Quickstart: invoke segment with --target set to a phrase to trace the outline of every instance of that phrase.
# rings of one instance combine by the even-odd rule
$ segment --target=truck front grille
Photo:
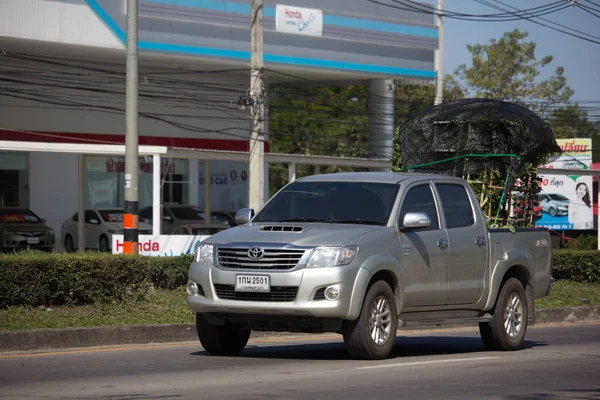
[[[270,293],[242,292],[236,292],[234,285],[214,284],[217,296],[221,299],[243,301],[281,302],[293,302],[297,296],[298,287],[283,287],[285,286],[271,287]]]
[[[258,259],[253,259],[249,257],[249,248],[217,248],[218,263],[220,267],[235,269],[253,269],[276,270],[289,270],[295,268],[306,251],[302,249],[265,249],[262,258]]]

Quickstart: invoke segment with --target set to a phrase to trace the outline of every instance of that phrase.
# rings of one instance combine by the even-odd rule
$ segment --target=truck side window
[[[399,222],[399,226],[402,226],[405,215],[410,212],[426,212],[432,222],[429,228],[422,230],[434,230],[439,229],[439,224],[436,207],[431,189],[429,185],[422,185],[411,188],[405,196],[401,209]]]
[[[472,207],[467,193],[465,189],[462,185],[448,184],[436,184],[436,187],[440,196],[442,205],[444,212],[447,229],[465,227],[473,225],[475,221]]]

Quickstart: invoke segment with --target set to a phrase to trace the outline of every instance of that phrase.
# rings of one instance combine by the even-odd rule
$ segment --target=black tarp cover
[[[511,174],[519,174],[524,162],[539,163],[544,161],[544,156],[561,153],[550,127],[544,120],[528,109],[517,104],[495,100],[475,98],[449,101],[433,107],[416,115],[401,126],[398,138],[402,156],[402,170],[412,170],[416,172],[428,172],[446,175],[462,176],[492,170],[505,171],[508,164]],[[459,158],[468,154],[515,154],[521,158],[483,156]],[[451,158],[455,159],[425,166],[420,165]]]

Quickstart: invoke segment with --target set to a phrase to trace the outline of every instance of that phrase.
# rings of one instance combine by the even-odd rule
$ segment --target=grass
[[[190,323],[194,321],[192,312],[187,308],[185,300],[185,288],[173,291],[157,290],[144,301],[136,301],[132,300],[121,303],[102,304],[76,307],[53,307],[46,309],[23,307],[14,307],[0,311],[0,330],[22,330],[48,328],[59,328],[97,326],[176,323]],[[581,299],[586,297],[592,305],[600,305],[600,284],[585,284],[567,281],[556,281],[551,296],[536,300],[535,305],[536,309],[576,306],[582,306]]]
[[[600,305],[600,284],[581,283],[563,280],[554,281],[554,285],[550,296],[544,297],[535,301],[535,305],[536,309],[580,306],[584,305],[581,301],[581,299],[585,298],[589,300],[589,305]]]
[[[193,314],[187,307],[185,299],[185,287],[175,291],[157,290],[144,301],[136,301],[132,300],[121,303],[114,303],[82,306],[76,307],[67,306],[57,307],[50,307],[49,309],[24,307],[13,307],[0,311],[0,330],[22,330],[46,328],[60,328],[98,326],[115,326],[145,324],[184,323],[194,322]]]

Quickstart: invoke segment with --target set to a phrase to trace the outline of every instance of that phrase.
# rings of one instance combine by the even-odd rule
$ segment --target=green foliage
[[[592,138],[594,149],[600,138],[600,124],[595,124],[588,119],[588,112],[584,109],[580,108],[578,104],[573,104],[553,109],[548,115],[547,120],[553,131],[556,138]],[[596,162],[600,161],[600,152],[594,151],[592,154],[593,161]]]
[[[563,67],[557,67],[553,76],[542,81],[538,80],[541,70],[553,61],[553,57],[548,55],[537,61],[535,53],[536,46],[535,42],[523,42],[529,35],[516,29],[510,32],[506,32],[500,40],[492,39],[489,44],[467,45],[472,57],[472,64],[469,68],[464,64],[459,66],[455,73],[466,87],[471,95],[478,97],[509,101],[519,103],[536,101],[538,103],[527,105],[535,111],[544,111],[548,105],[568,101],[574,92],[567,86]]]
[[[553,250],[553,275],[555,279],[562,279],[584,283],[600,283],[600,252],[596,250],[591,251],[571,250]]]
[[[574,238],[566,243],[565,247],[566,249],[577,250],[583,251],[588,250],[594,251],[598,249],[598,240],[596,235],[581,235],[575,238]]]
[[[123,300],[127,298],[143,298],[152,286],[167,289],[173,289],[186,283],[187,270],[191,261],[191,256],[177,257],[142,257],[94,253],[73,254],[59,253],[24,253],[0,254],[0,308],[23,305],[37,306],[42,305],[74,305],[89,304]]]

